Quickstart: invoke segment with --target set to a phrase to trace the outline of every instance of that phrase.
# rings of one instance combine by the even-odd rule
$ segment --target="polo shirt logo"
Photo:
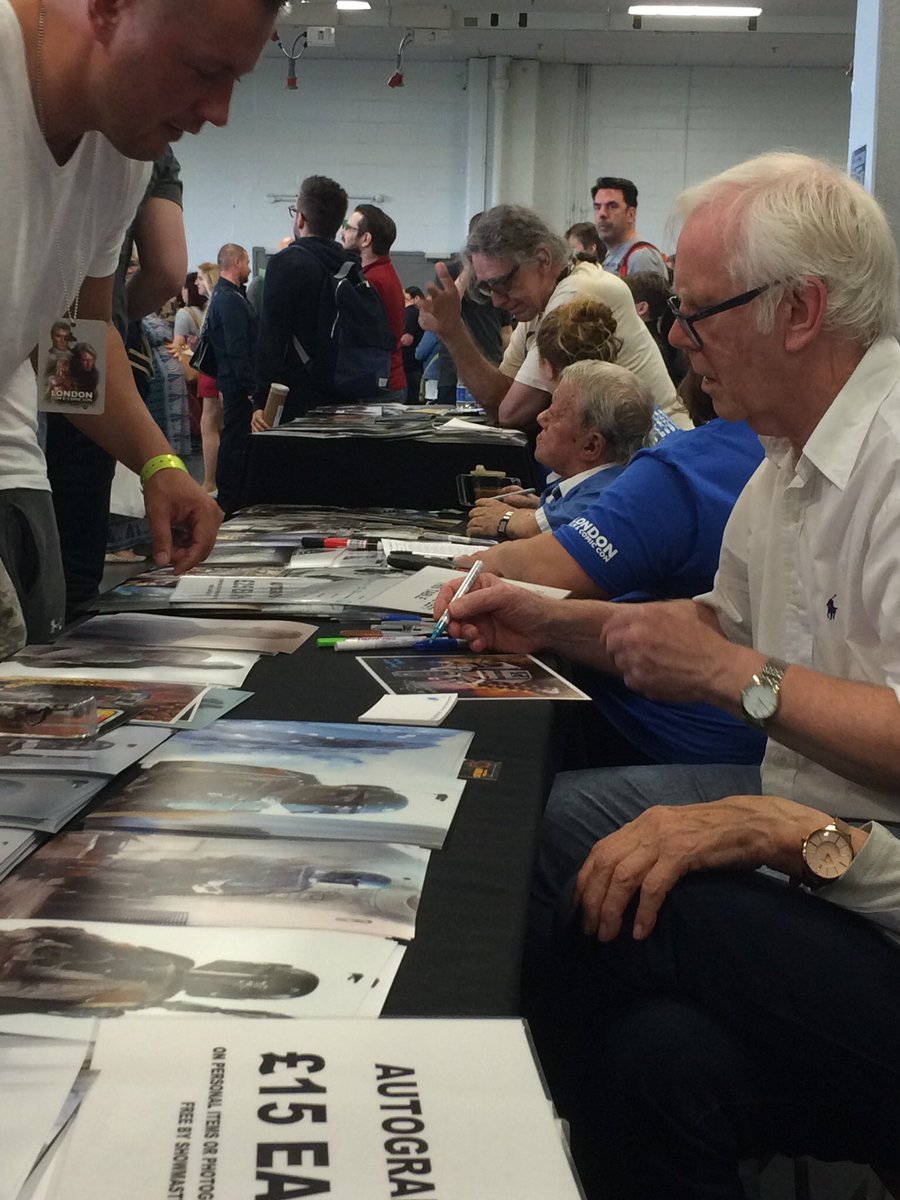
[[[837,607],[834,602],[836,598],[836,592],[832,597],[827,600],[826,605],[827,619],[833,621],[837,614]]]
[[[571,527],[578,532],[604,562],[608,562],[617,555],[618,551],[605,535],[601,534],[598,528],[584,517],[580,517],[571,523]]]

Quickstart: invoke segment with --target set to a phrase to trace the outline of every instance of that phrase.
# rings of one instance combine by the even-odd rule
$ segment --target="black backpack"
[[[336,400],[358,400],[371,398],[388,389],[392,353],[396,347],[396,338],[390,327],[384,306],[378,293],[365,279],[359,264],[349,259],[333,274],[326,269],[328,279],[323,287],[322,306],[330,288],[328,319],[335,313],[329,332],[325,329],[335,363],[334,377],[330,389]],[[294,335],[292,342],[302,364],[311,374],[315,365],[313,357]]]

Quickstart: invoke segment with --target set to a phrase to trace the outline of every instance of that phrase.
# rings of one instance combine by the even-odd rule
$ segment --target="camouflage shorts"
[[[0,659],[6,658],[23,647],[26,641],[24,621],[20,604],[9,576],[1,561],[0,564]]]

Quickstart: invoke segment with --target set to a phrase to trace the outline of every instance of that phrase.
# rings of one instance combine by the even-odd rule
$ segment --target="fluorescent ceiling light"
[[[336,9],[346,11],[367,10],[371,9],[371,5],[368,0],[336,0]]]
[[[639,4],[628,7],[628,15],[644,17],[719,18],[754,18],[762,15],[762,9],[758,7],[727,5],[719,5]]]

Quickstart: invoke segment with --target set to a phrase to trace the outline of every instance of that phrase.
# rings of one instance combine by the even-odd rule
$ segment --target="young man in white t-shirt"
[[[23,605],[30,641],[53,636],[61,624],[63,601],[56,536],[44,459],[36,437],[36,380],[29,358],[40,337],[67,310],[108,323],[106,407],[102,414],[72,418],[74,425],[143,477],[156,561],[184,570],[206,556],[213,543],[221,511],[188,476],[136,393],[122,343],[110,325],[113,275],[121,241],[143,195],[151,160],[186,131],[196,133],[207,122],[225,125],[234,81],[251,70],[270,33],[277,7],[273,0],[196,0],[187,8],[173,0],[0,0],[0,161],[0,239],[10,268],[0,329],[0,553]]]

